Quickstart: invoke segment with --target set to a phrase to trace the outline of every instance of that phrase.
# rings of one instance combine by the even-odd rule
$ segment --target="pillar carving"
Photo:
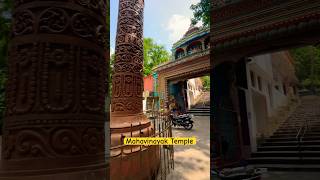
[[[51,177],[55,177],[62,180],[67,179],[75,179],[79,180],[86,179],[102,180],[106,179],[105,141],[105,123],[107,118],[105,114],[106,76],[105,38],[107,34],[106,23],[106,1],[59,0],[51,1],[27,0],[28,1],[15,0],[14,5],[11,41],[9,49],[9,74],[6,95],[6,109],[2,147],[2,156],[0,177],[19,179],[24,179],[29,176],[36,180]],[[74,175],[63,174],[70,172]]]
[[[110,129],[111,131],[111,158],[110,167],[111,179],[129,179],[133,177],[138,180],[141,179],[151,179],[155,174],[158,164],[156,158],[156,146],[146,147],[137,147],[131,146],[119,148],[114,148],[123,144],[122,137],[146,137],[151,135],[153,131],[151,127],[151,123],[143,113],[143,26],[143,20],[144,0],[119,0],[119,10],[115,54],[115,60],[112,84],[111,115]]]

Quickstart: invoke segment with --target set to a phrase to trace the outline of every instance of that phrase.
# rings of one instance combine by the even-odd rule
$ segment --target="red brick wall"
[[[154,80],[152,76],[153,75],[149,75],[149,76],[144,77],[144,91],[147,91],[152,92],[153,90],[153,84]]]

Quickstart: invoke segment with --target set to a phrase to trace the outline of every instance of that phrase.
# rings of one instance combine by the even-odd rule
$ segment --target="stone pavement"
[[[194,125],[193,129],[189,131],[184,129],[180,127],[173,128],[173,137],[190,137],[195,136],[197,139],[197,144],[193,146],[175,146],[174,158],[175,160],[175,168],[173,172],[168,176],[168,180],[210,180],[210,117],[206,116],[201,117],[194,117]]]

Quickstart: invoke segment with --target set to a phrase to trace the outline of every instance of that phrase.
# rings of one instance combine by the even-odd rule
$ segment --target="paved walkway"
[[[173,128],[173,133],[174,137],[190,137],[195,136],[197,139],[197,144],[193,146],[175,146],[175,152],[174,156],[175,160],[175,170],[168,176],[168,180],[210,180],[210,117],[194,117],[193,121],[195,121],[193,129],[189,131],[182,128]]]

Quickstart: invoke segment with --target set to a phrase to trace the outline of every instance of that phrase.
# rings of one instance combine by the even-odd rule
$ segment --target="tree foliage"
[[[210,76],[205,76],[201,77],[201,78],[203,85],[203,89],[207,91],[210,90]]]
[[[191,5],[191,7],[190,7],[193,12],[193,18],[191,20],[193,25],[194,25],[201,21],[203,24],[203,26],[209,26],[210,24],[210,13],[212,4],[211,1],[213,0],[201,0],[199,3]]]
[[[301,83],[305,88],[320,88],[320,47],[308,46],[307,47],[297,48],[298,49],[293,49],[290,51],[294,59],[295,68],[297,77]]]
[[[151,74],[152,73],[152,69],[160,64],[161,64],[169,60],[170,59],[170,55],[166,50],[164,46],[162,45],[157,44],[152,38],[145,38],[144,41],[144,75],[146,76]]]

